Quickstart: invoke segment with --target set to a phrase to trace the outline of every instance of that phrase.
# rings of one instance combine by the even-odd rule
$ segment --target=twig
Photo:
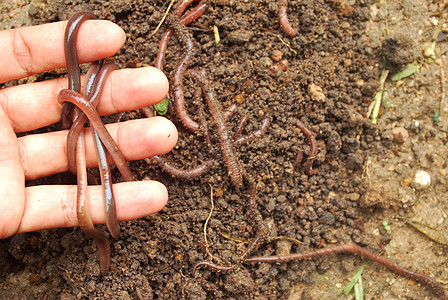
[[[290,49],[293,53],[297,55],[299,53],[291,47],[290,44],[289,44],[283,40],[281,36],[277,34],[275,34],[273,35],[280,39],[280,41]]]
[[[213,193],[213,189],[211,185],[210,186],[210,195],[211,207],[210,212],[205,222],[204,227],[204,238],[206,250],[206,253],[211,257],[216,259],[217,258],[213,256],[209,250],[209,246],[207,238],[207,226],[210,219],[212,215],[214,208]]]
[[[168,6],[167,9],[164,14],[161,20],[157,26],[151,34],[148,40],[152,38],[157,32],[165,20],[169,12],[175,1],[176,0],[171,0],[171,1]]]
[[[286,240],[298,245],[304,244],[303,243],[303,242],[297,239],[289,237],[283,236],[278,236],[274,238],[273,237],[272,241],[279,240]]]

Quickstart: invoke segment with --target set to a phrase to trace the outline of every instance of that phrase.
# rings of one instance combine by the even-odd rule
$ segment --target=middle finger
[[[177,141],[177,131],[173,123],[164,117],[155,117],[105,125],[122,152],[126,160],[134,160],[143,159],[151,156],[163,154],[168,152],[173,148]],[[19,138],[20,154],[26,180],[32,180],[41,177],[63,172],[68,170],[68,165],[66,153],[66,142],[68,130],[62,130],[48,133],[29,135]],[[88,167],[93,167],[97,166],[97,160],[90,131],[85,128],[86,142],[86,158]]]

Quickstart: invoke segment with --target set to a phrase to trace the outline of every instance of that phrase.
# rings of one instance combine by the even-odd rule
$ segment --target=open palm
[[[31,134],[17,138],[16,133],[29,131],[59,122],[61,107],[56,98],[59,91],[67,86],[67,78],[46,81],[0,89],[0,239],[18,233],[58,227],[77,226],[76,211],[76,186],[56,185],[25,187],[25,180],[31,180],[66,171],[68,167],[65,149],[67,130],[38,134]],[[0,60],[0,83],[29,76],[41,72],[64,67],[63,38],[66,21],[43,25],[0,31],[0,52],[2,56]],[[136,109],[156,103],[164,98],[168,90],[168,82],[165,76],[155,68],[145,68],[116,70],[110,75],[104,89],[98,108],[101,115]],[[177,140],[177,132],[173,124],[165,118],[157,117],[108,125],[107,127],[127,160],[135,160],[166,153],[171,150]],[[161,183],[152,181],[113,184],[117,204],[117,216],[120,221],[134,219],[156,212],[165,206],[167,199],[167,190]],[[125,34],[118,26],[110,22],[101,20],[86,21],[80,28],[78,42],[79,58],[81,62],[89,62],[110,56],[117,52],[124,42]],[[89,186],[88,191],[89,206],[94,223],[105,223],[103,206],[101,186]],[[89,131],[86,129],[86,144],[87,166],[92,167],[96,166],[96,157]]]

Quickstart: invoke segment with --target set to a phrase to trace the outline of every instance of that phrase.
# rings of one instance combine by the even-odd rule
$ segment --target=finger
[[[16,132],[24,132],[50,125],[59,121],[61,112],[61,106],[56,99],[57,95],[61,89],[67,88],[67,78],[52,80],[7,88],[0,90],[0,104],[5,108],[12,125]],[[166,97],[169,85],[167,78],[162,72],[155,68],[149,67],[144,68],[116,70],[111,73],[106,82],[99,103],[98,110],[101,115],[106,115],[122,111],[132,110],[158,103]]]
[[[23,213],[23,209],[25,200],[24,189],[24,177],[21,164],[20,163],[20,155],[18,149],[18,145],[16,136],[10,125],[6,115],[0,106],[0,177],[0,189],[1,193],[0,202],[0,238],[10,236],[16,232],[20,224],[20,220]]]
[[[156,117],[129,121],[121,123],[116,123],[107,125],[108,130],[122,152],[126,160],[134,160],[143,159],[151,156],[163,154],[168,152],[173,148],[177,141],[177,131],[173,123],[165,118],[161,117]],[[41,177],[63,172],[68,170],[68,166],[66,154],[66,141],[68,130],[55,132],[24,136],[19,139],[21,158],[25,175],[27,180],[32,180]],[[97,161],[90,130],[85,129],[86,139],[86,158],[88,167],[92,167],[97,166]]]
[[[0,82],[5,82],[11,80],[22,78],[41,72],[63,67],[65,66],[65,61],[63,43],[65,27],[67,22],[65,21],[36,26],[19,28],[8,30],[0,31],[0,53],[2,53],[2,58],[0,61]],[[121,47],[125,40],[125,33],[119,26],[109,21],[103,20],[92,20],[84,22],[81,26],[78,35],[77,47],[80,63],[96,60],[114,55]]]
[[[38,186],[26,188],[26,202],[25,211],[20,226],[16,233],[28,232],[45,229],[54,228],[78,226],[76,211],[76,204],[77,186],[54,186]],[[143,217],[159,211],[165,206],[168,198],[168,194],[165,186],[159,182],[153,181],[140,181],[138,182],[129,182],[114,184],[113,188],[116,204],[118,221],[127,221]],[[105,224],[105,219],[103,201],[103,196],[101,186],[88,186],[87,193],[87,200],[92,219],[95,224]]]

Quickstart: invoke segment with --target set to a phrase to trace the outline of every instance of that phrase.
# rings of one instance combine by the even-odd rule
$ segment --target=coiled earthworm
[[[92,88],[92,90],[87,92],[86,97],[90,100],[92,107],[96,107],[98,105],[99,97],[104,87],[106,80],[110,73],[118,68],[115,64],[109,63],[102,67],[99,71],[90,69],[92,68],[96,68],[95,65],[91,66],[87,75],[86,76],[86,89]],[[77,118],[76,118],[68,134],[67,139],[67,154],[69,170],[74,174],[76,174],[76,168],[74,164],[74,153],[75,148],[76,140],[84,125],[87,120],[86,114],[82,114]],[[92,83],[90,83],[92,80],[96,80]],[[88,75],[91,73],[93,75]],[[91,88],[90,84],[92,84]]]
[[[336,253],[353,253],[381,264],[393,271],[399,274],[420,282],[427,284],[434,290],[441,299],[447,299],[443,287],[436,281],[428,276],[411,271],[404,268],[384,257],[375,254],[359,246],[348,244],[346,245],[341,245],[327,248],[319,249],[306,253],[302,253],[276,256],[262,257],[252,257],[245,260],[246,263],[263,263],[284,262],[288,262],[294,260],[298,260]]]
[[[293,28],[290,23],[288,18],[287,11],[287,0],[279,0],[277,1],[278,11],[278,16],[279,22],[284,33],[290,37],[293,37],[297,35],[298,31],[298,30]]]
[[[87,20],[96,19],[95,15],[89,12],[78,12],[71,17],[67,23],[64,35],[64,47],[65,57],[68,73],[68,89],[78,92],[81,92],[80,74],[78,58],[76,46],[77,35],[81,24]],[[68,129],[74,120],[73,115],[74,108],[72,104],[67,103],[63,105],[61,112],[61,125],[62,129]]]
[[[71,90],[63,89],[58,95],[57,99],[60,103],[67,102],[73,103],[85,113],[91,125],[97,132],[101,140],[108,151],[112,157],[118,169],[126,181],[133,181],[134,178],[127,165],[124,157],[117,145],[103,124],[101,119],[95,109],[91,105],[89,101],[87,100],[80,94]]]
[[[317,152],[318,152],[317,143],[314,135],[301,121],[297,120],[296,124],[299,128],[305,135],[309,141],[310,143],[310,153],[306,161],[303,165],[304,169],[304,172],[308,175],[314,175],[318,173],[318,170],[314,170],[312,169],[313,163],[316,158]],[[297,156],[301,161],[301,155],[302,157],[303,153],[299,152]],[[294,164],[299,163],[298,159],[296,159]]]
[[[87,175],[85,157],[85,147],[84,134],[81,130],[86,120],[84,114],[70,103],[64,103],[61,112],[61,128],[67,128],[73,125],[70,131],[67,140],[67,156],[70,168],[73,173],[77,173],[78,194],[77,199],[77,216],[79,225],[82,231],[88,236],[94,239],[98,248],[101,274],[106,275],[109,269],[110,261],[110,249],[108,240],[104,233],[94,227],[88,208],[86,201]],[[79,12],[72,17],[67,23],[64,39],[64,49],[68,74],[68,87],[75,92],[80,92],[81,87],[79,65],[76,45],[77,35],[79,28],[83,22],[89,19],[96,19],[94,15],[88,12]],[[102,61],[92,63],[87,76],[84,92],[85,96],[90,99],[94,96],[91,100],[95,100],[102,89],[103,83],[99,84],[99,89],[96,89],[96,84],[98,80],[98,73],[102,66]],[[106,199],[106,194],[111,191],[111,183],[106,181],[102,188]],[[110,210],[106,214],[106,219],[114,219],[117,225],[115,210]],[[110,226],[112,235],[119,236],[119,231],[114,227]],[[105,175],[101,182],[105,182]],[[75,138],[70,138],[70,133]],[[98,147],[103,147],[100,142]]]

